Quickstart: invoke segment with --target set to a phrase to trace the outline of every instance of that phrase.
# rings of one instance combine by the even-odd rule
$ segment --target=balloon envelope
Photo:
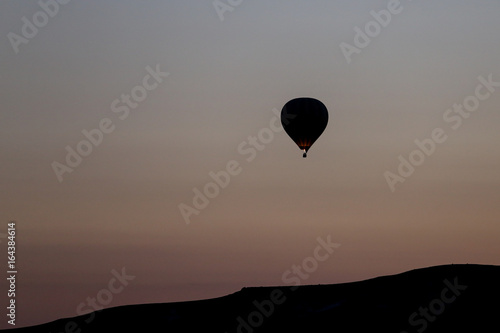
[[[318,100],[304,97],[294,99],[286,103],[283,108],[281,114],[281,120],[283,127],[292,140],[297,144],[300,149],[304,151],[304,158],[308,150],[324,131],[327,125],[329,117],[326,106]]]

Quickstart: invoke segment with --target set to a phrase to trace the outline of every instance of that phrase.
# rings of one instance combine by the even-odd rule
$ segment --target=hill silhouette
[[[244,288],[232,294],[218,298],[195,301],[133,305],[115,307],[78,317],[62,319],[41,325],[4,331],[21,333],[28,332],[75,332],[214,332],[226,333],[291,332],[432,332],[497,332],[500,327],[500,266],[480,265],[444,265],[418,269],[395,275],[379,277],[363,281],[329,285],[311,285],[296,287],[285,286]]]

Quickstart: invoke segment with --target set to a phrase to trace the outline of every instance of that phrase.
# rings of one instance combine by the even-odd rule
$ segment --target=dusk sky
[[[212,298],[228,294],[249,286],[340,283],[399,273],[416,268],[451,263],[500,264],[500,130],[500,20],[500,2],[495,0],[277,1],[185,1],[12,0],[0,2],[0,153],[0,206],[2,265],[7,272],[6,223],[17,220],[16,249],[16,327],[38,324],[89,311],[88,298],[100,299],[103,307]],[[312,97],[321,100],[329,110],[329,124],[306,158],[283,130],[278,116],[284,104],[295,97]],[[12,328],[5,318],[8,284],[1,283],[2,328]],[[323,261],[314,259],[319,244],[336,243],[333,253],[323,248]],[[129,279],[121,284],[115,276],[125,272]]]

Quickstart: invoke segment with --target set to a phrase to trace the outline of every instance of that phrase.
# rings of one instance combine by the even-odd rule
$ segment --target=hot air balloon
[[[323,132],[327,125],[329,116],[327,109],[323,103],[313,98],[304,97],[291,100],[285,104],[281,112],[281,123],[286,132],[290,137],[298,146],[303,152],[303,158],[307,157],[307,153],[310,148]]]

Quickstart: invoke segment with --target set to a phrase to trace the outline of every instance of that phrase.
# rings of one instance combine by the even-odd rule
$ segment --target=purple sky
[[[128,304],[190,300],[226,295],[246,286],[337,283],[393,274],[419,267],[452,263],[499,264],[500,157],[498,153],[500,92],[499,1],[319,1],[243,1],[237,6],[229,6],[227,0],[215,1],[61,1],[8,1],[0,2],[0,78],[2,106],[0,116],[0,219],[4,236],[9,220],[17,220],[16,327],[41,323],[91,310],[92,297],[106,307]],[[276,114],[289,99],[304,96],[318,98],[328,107],[331,122],[305,158],[280,127]],[[0,306],[6,311],[8,285],[1,283]],[[2,265],[7,272],[7,240],[1,237]],[[338,245],[332,253],[317,247],[328,240]],[[3,313],[0,328],[10,328]],[[199,190],[209,198],[195,197]]]

